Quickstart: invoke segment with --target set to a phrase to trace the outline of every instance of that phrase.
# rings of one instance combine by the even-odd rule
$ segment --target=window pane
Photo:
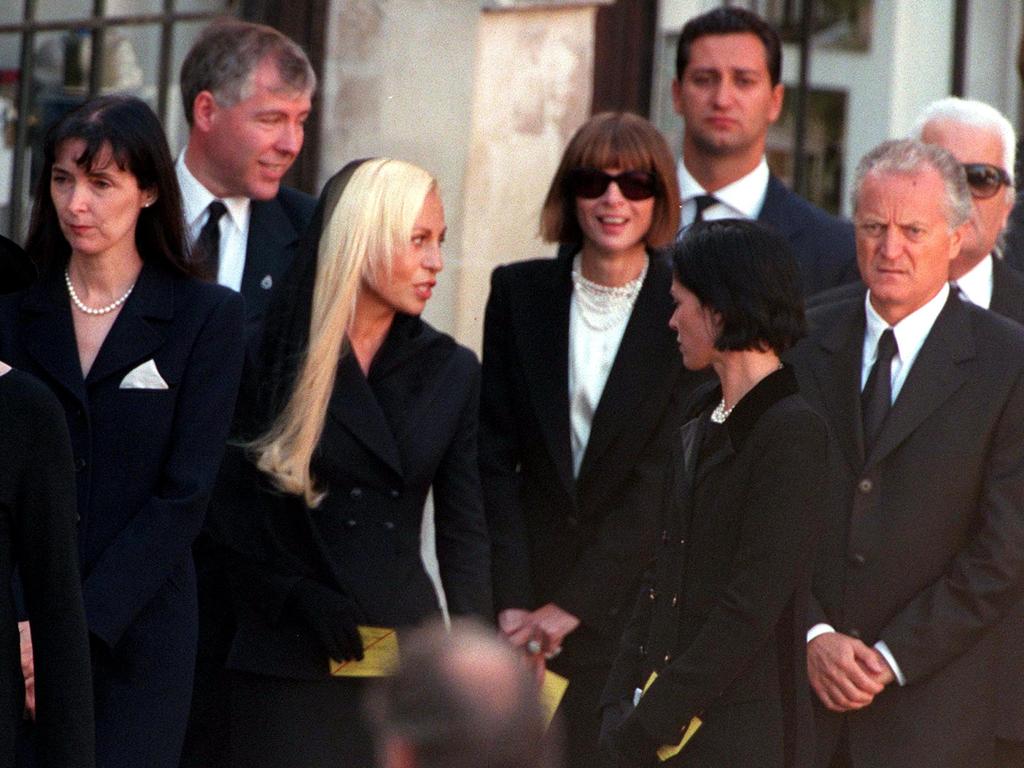
[[[229,0],[175,0],[175,12],[218,12],[227,14],[231,12],[230,8],[235,4]]]
[[[93,0],[37,0],[36,13],[36,19],[40,21],[73,20],[81,20],[89,18],[92,14]],[[17,3],[20,7],[23,3]]]

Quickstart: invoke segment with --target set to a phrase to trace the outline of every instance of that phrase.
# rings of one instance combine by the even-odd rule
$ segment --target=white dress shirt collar
[[[243,279],[252,201],[246,197],[220,198],[225,205],[227,215],[220,218],[220,249],[217,282],[238,291]],[[208,217],[207,208],[216,197],[194,176],[185,163],[183,150],[176,160],[175,168],[183,200],[184,214],[190,242],[194,243]]]
[[[764,203],[770,174],[766,160],[763,156],[760,163],[748,174],[714,192],[714,196],[719,202],[706,208],[703,216],[705,220],[728,218],[756,219]],[[692,223],[696,215],[696,204],[693,198],[708,193],[690,173],[686,168],[684,162],[680,159],[678,169],[682,207],[681,215],[685,227]]]
[[[908,315],[895,325],[891,326],[879,315],[870,302],[870,290],[865,297],[866,321],[862,362],[861,390],[865,386],[868,376],[877,356],[878,339],[887,328],[892,327],[896,340],[898,352],[894,358],[891,372],[892,398],[894,403],[913,364],[948,298],[950,290],[948,283],[944,283],[936,295],[924,305]]]
[[[964,299],[987,310],[991,304],[993,289],[993,273],[992,254],[985,257],[969,271],[955,281]]]

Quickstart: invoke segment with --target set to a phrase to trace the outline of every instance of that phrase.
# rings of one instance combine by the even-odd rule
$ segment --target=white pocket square
[[[119,385],[119,389],[140,389],[163,390],[169,389],[168,385],[159,372],[153,359],[151,359],[131,370],[123,379]]]

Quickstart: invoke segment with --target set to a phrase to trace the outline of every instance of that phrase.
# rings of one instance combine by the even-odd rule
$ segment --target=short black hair
[[[764,45],[768,72],[773,88],[780,82],[782,62],[782,49],[780,36],[776,29],[757,14],[743,8],[735,7],[718,7],[708,12],[692,18],[683,26],[678,43],[676,58],[676,77],[681,81],[690,56],[690,47],[695,40],[703,36],[745,33],[755,34]]]
[[[54,267],[64,268],[72,249],[60,230],[58,216],[50,192],[52,168],[61,145],[70,140],[81,140],[85,146],[76,162],[81,168],[91,169],[94,163],[106,159],[109,149],[111,162],[134,176],[141,190],[152,189],[157,196],[151,205],[141,210],[135,227],[135,244],[143,261],[163,263],[174,271],[190,275],[195,274],[195,268],[186,258],[187,250],[183,209],[177,178],[165,135],[159,119],[145,102],[133,96],[113,94],[92,98],[65,115],[47,131],[43,145],[43,164],[35,185],[35,200],[25,249],[42,273]]]
[[[718,313],[722,320],[721,333],[714,343],[718,350],[772,350],[780,355],[807,333],[798,267],[788,241],[778,231],[753,221],[736,218],[694,223],[681,240],[669,249],[676,279],[698,298],[702,305]]]

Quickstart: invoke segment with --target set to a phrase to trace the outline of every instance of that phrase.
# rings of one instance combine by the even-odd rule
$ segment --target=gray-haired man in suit
[[[271,27],[228,19],[212,23],[201,34],[181,65],[181,89],[185,113],[190,128],[189,141],[175,163],[195,260],[204,276],[241,292],[246,302],[245,342],[250,359],[257,353],[262,325],[273,289],[289,267],[300,239],[312,216],[315,198],[280,185],[301,149],[317,78],[306,55],[296,43]],[[200,632],[194,698],[181,766],[204,767],[226,764],[227,739],[225,729],[229,682],[222,667],[234,628],[230,600],[216,545],[208,531],[203,532],[194,547],[199,580]]]

